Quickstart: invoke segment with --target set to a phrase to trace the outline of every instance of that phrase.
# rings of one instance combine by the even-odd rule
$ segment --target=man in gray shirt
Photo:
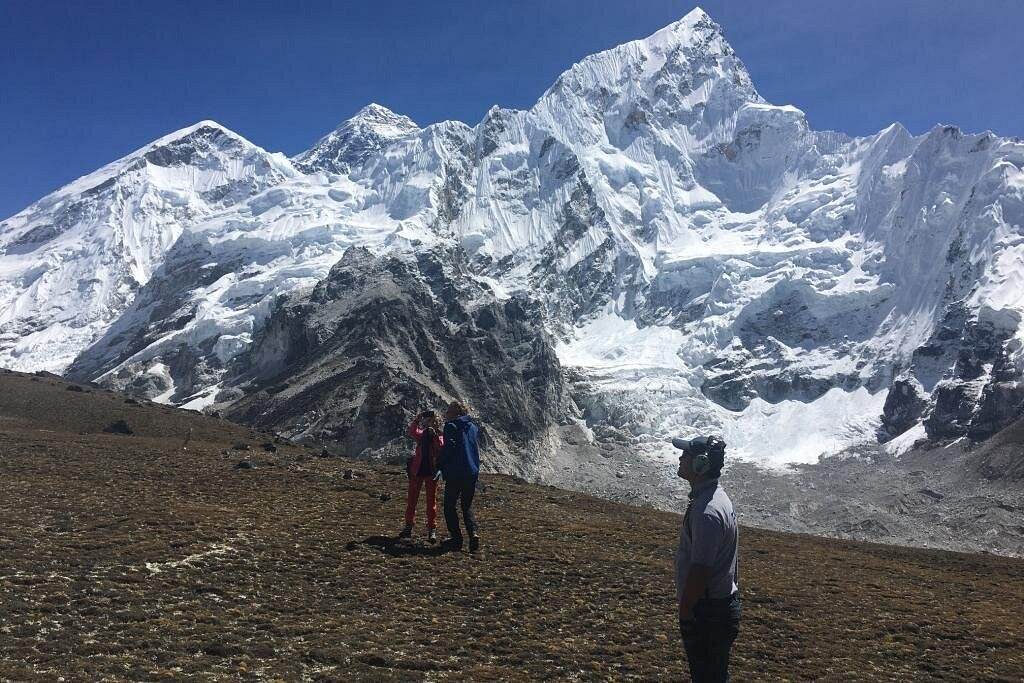
[[[692,678],[695,683],[728,681],[728,662],[731,646],[737,636],[741,610],[737,588],[738,529],[732,503],[719,482],[725,454],[725,443],[719,437],[709,436],[690,440],[674,439],[672,444],[683,451],[679,459],[678,476],[689,481],[691,488],[687,509],[683,520],[675,563],[675,578],[677,594],[679,624]]]

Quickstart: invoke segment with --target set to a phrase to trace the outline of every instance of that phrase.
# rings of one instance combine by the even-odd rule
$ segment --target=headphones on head
[[[696,438],[690,441],[688,451],[692,454],[691,467],[694,473],[701,476],[724,463],[725,443],[721,438],[714,436]]]

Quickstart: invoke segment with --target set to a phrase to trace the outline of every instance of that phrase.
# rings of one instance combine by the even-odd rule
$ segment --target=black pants
[[[720,599],[701,599],[693,608],[693,620],[680,625],[692,680],[696,683],[724,683],[728,681],[728,663],[731,646],[738,635],[741,607],[738,597],[734,593],[733,597]]]
[[[476,478],[462,480],[446,480],[444,492],[444,515],[450,538],[457,541],[462,542],[462,533],[460,528],[456,505],[460,502],[463,517],[467,532],[471,536],[476,535],[477,525],[471,507],[477,482]]]

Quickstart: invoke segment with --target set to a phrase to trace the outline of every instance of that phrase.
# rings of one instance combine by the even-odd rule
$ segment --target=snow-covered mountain
[[[451,120],[420,128],[409,119],[372,104],[291,161],[258,148],[209,121],[173,134],[58,191],[0,225],[0,362],[9,367],[63,371],[193,408],[226,403],[270,380],[266,367],[253,371],[252,343],[267,351],[267,320],[309,295],[351,246],[407,263],[439,301],[430,320],[464,335],[492,334],[441,305],[444,292],[472,292],[483,309],[514,298],[534,301],[555,347],[588,439],[660,458],[668,436],[708,429],[721,430],[737,455],[766,464],[814,461],[819,455],[882,439],[894,453],[927,435],[986,437],[1024,412],[1021,316],[1024,311],[1024,142],[940,126],[916,138],[897,124],[864,138],[812,130],[799,108],[765,103],[717,25],[700,9],[651,36],[586,58],[562,74],[528,112],[493,107],[475,127]],[[441,290],[422,264],[424,253],[464,253],[450,288]],[[417,396],[447,397],[454,389],[416,370]],[[360,316],[366,335],[395,333]],[[503,332],[486,343],[512,343]]]
[[[366,106],[353,117],[316,143],[312,148],[295,157],[294,161],[297,168],[308,173],[323,171],[343,175],[362,165],[370,158],[397,140],[420,131],[415,123],[407,117],[398,115],[375,103]]]
[[[298,174],[284,156],[267,152],[212,121],[204,121],[171,134],[64,187],[0,224],[0,363],[12,369],[63,371],[83,349],[95,342],[125,310],[137,292],[161,266],[169,249],[186,233],[214,213]]]

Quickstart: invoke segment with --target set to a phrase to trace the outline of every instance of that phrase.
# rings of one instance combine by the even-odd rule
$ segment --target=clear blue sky
[[[472,0],[204,1],[0,0],[0,219],[9,216],[58,187],[165,134],[203,119],[214,119],[271,151],[297,154],[368,102],[377,101],[424,124],[452,118],[475,124],[492,104],[527,109],[564,69],[585,55],[649,34],[684,15],[695,3],[664,0]],[[1024,137],[1024,39],[1024,0],[709,0],[699,4],[720,23],[766,100],[805,109],[813,127],[868,135],[897,120],[917,134],[940,122]]]

